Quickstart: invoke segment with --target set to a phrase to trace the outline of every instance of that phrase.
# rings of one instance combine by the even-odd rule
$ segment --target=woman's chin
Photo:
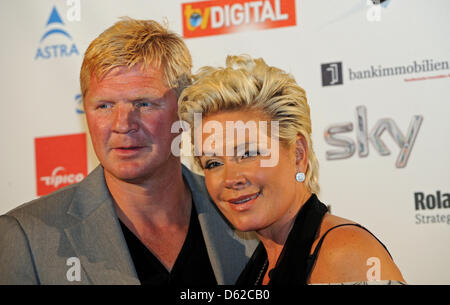
[[[236,230],[244,232],[251,231],[256,231],[264,227],[264,217],[258,213],[254,209],[253,211],[239,212],[231,211],[228,209],[222,209],[221,212],[229,222]]]
[[[245,232],[252,231],[256,231],[262,228],[258,225],[251,221],[239,220],[240,221],[233,220],[231,222],[234,228],[239,231]]]

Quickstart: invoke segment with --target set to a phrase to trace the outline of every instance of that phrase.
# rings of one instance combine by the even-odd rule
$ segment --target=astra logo
[[[296,21],[295,0],[267,0],[263,1],[247,0],[234,1],[228,0],[217,0],[213,1],[205,1],[186,3],[182,5],[183,23],[183,34],[185,38],[215,35],[231,33],[251,29],[263,29],[283,27],[296,25]]]
[[[61,39],[72,41],[73,40],[70,34],[63,28],[64,24],[55,6],[52,9],[51,13],[46,25],[46,31],[43,35],[40,40],[40,45],[36,51],[35,60],[42,59],[49,59],[54,58],[69,57],[73,55],[79,55],[79,51],[74,43],[69,42],[65,44],[63,43],[55,43],[55,39],[50,38],[56,36],[65,36]]]
[[[84,108],[83,107],[82,98],[81,94],[76,94],[74,98],[76,103],[76,108],[75,110],[77,114],[85,114]]]
[[[335,62],[333,63],[329,63],[323,64],[321,65],[322,79],[322,86],[326,86],[339,85],[343,84],[342,63],[343,62]]]
[[[358,106],[356,109],[356,145],[353,139],[339,135],[339,134],[352,132],[354,125],[350,122],[334,124],[330,125],[325,131],[324,136],[326,142],[330,145],[342,148],[337,150],[330,150],[326,152],[326,160],[335,160],[349,158],[353,156],[357,148],[359,157],[366,157],[369,153],[369,141],[378,153],[383,156],[390,155],[390,151],[381,138],[381,137],[386,130],[399,147],[400,150],[395,164],[397,168],[405,168],[410,155],[419,130],[423,120],[423,116],[419,115],[414,115],[411,120],[405,136],[399,128],[393,119],[387,118],[383,118],[378,120],[369,132],[368,128],[367,111],[365,106]]]

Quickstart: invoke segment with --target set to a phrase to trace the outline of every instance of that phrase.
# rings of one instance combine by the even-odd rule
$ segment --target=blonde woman
[[[203,67],[196,76],[193,85],[184,90],[179,99],[179,117],[191,125],[197,164],[203,169],[208,192],[219,209],[236,229],[243,231],[256,231],[260,243],[236,284],[251,285],[265,285],[333,283],[401,283],[405,280],[384,245],[366,229],[352,221],[329,214],[326,206],[318,198],[318,163],[312,145],[310,111],[304,91],[295,81],[292,76],[277,68],[268,66],[263,59],[253,59],[248,56],[228,56],[224,68]],[[201,113],[201,125],[197,121]]]

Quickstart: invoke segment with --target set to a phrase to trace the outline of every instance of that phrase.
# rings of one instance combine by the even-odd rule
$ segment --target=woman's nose
[[[224,184],[226,188],[235,189],[241,189],[247,186],[247,180],[244,174],[239,170],[239,166],[235,165],[231,165],[227,164],[229,165],[225,165],[225,173]]]

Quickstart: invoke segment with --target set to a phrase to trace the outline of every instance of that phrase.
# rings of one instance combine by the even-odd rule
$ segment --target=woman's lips
[[[256,193],[242,196],[236,198],[230,199],[228,201],[235,204],[240,204],[250,200],[254,199],[259,196],[259,194],[260,192]]]
[[[251,208],[261,193],[262,192],[258,192],[258,193],[247,195],[242,196],[235,198],[227,200],[229,204],[232,209],[240,212],[245,211]]]

